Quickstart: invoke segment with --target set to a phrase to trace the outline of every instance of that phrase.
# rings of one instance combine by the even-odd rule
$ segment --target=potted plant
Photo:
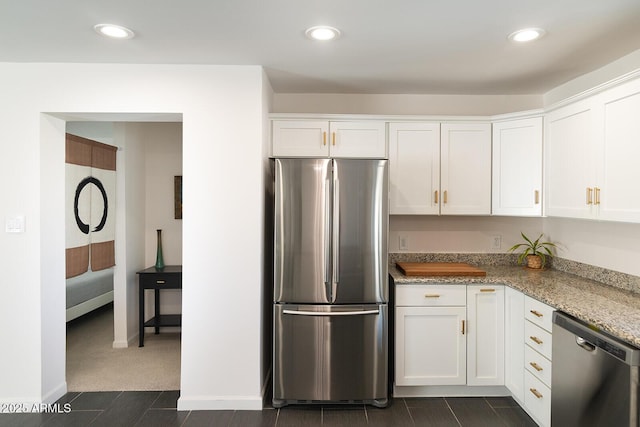
[[[542,233],[537,239],[533,241],[521,232],[521,235],[525,241],[524,243],[520,243],[513,246],[507,251],[511,252],[523,248],[518,258],[518,264],[522,264],[526,261],[527,267],[534,269],[541,269],[545,267],[547,257],[554,257],[551,249],[557,246],[551,242],[541,242]]]

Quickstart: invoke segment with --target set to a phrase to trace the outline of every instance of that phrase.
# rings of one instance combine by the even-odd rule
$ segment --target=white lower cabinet
[[[524,372],[523,368],[525,359],[524,351],[525,347],[523,343],[525,318],[524,317],[524,303],[525,297],[523,293],[514,289],[507,287],[505,293],[505,384],[514,397],[518,402],[523,403],[525,394],[524,381]]]
[[[524,381],[526,390],[525,389],[524,410],[542,427],[547,427],[551,425],[551,388],[546,386],[545,384],[528,371],[525,371]]]
[[[549,427],[551,422],[552,324],[553,308],[512,288],[501,285],[471,284],[467,285],[404,284],[395,286],[395,385],[410,396],[420,396],[422,391],[419,386],[448,386],[468,386],[456,392],[473,394],[472,389],[483,389],[475,386],[485,386],[489,389],[504,386],[529,415],[542,427]]]
[[[404,386],[419,385],[461,385],[466,383],[466,344],[464,335],[462,330],[465,317],[465,306],[460,307],[398,307],[396,313],[396,385]]]
[[[395,338],[395,384],[399,386],[444,385],[462,385],[466,383],[466,340],[465,333],[466,311],[466,301],[465,285],[397,285],[396,289]]]
[[[552,385],[551,381],[552,365],[552,318],[553,308],[514,289],[507,288],[505,302],[505,384],[515,399],[532,418],[542,427],[550,426],[551,418],[551,399]]]
[[[504,385],[504,285],[467,286],[463,285],[415,285],[396,285],[395,342],[395,386],[495,385]]]
[[[505,290],[503,285],[468,285],[467,290],[467,385],[504,385],[504,310]]]

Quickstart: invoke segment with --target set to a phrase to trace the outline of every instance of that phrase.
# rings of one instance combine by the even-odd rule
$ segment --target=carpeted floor
[[[68,391],[119,391],[180,390],[180,333],[161,333],[157,335],[148,332],[145,336],[145,346],[140,348],[136,345],[123,349],[113,349],[113,306],[108,305],[67,324],[67,342],[66,375]]]

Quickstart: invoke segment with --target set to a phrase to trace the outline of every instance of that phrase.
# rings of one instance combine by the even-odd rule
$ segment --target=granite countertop
[[[485,283],[505,284],[553,307],[575,317],[632,345],[640,348],[640,294],[628,290],[606,285],[600,282],[553,269],[539,271],[511,265],[476,265],[488,274],[484,277],[469,277],[465,276],[445,277],[406,276],[397,269],[394,262],[389,263],[389,273],[396,284],[418,283],[423,284],[462,284]]]

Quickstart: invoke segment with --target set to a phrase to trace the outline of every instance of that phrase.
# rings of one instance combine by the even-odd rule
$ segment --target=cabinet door
[[[328,137],[329,125],[327,121],[317,120],[274,120],[272,123],[272,155],[275,157],[327,157],[329,153],[329,145]]]
[[[598,152],[598,158],[602,161],[598,182],[597,199],[600,219],[631,222],[640,222],[640,192],[637,187],[640,180],[640,169],[637,164],[640,157],[640,81],[635,81],[614,89],[602,94],[603,121],[604,125],[602,146],[602,150]]]
[[[489,215],[491,210],[491,126],[488,122],[477,124],[441,124],[441,189],[442,195],[441,214],[482,215]]]
[[[422,385],[464,385],[466,381],[466,344],[465,327],[466,307],[396,307],[396,323],[395,384],[399,386]]]
[[[591,218],[595,212],[593,201],[593,188],[595,184],[595,169],[593,157],[595,134],[593,112],[591,100],[585,100],[557,110],[549,114],[546,118],[545,124],[546,136],[545,141],[546,163],[546,177],[545,194],[546,206],[545,211],[548,216],[554,216],[580,218]]]
[[[493,124],[493,139],[492,154],[493,158],[492,199],[492,215],[503,215],[536,216],[542,215],[541,193],[542,189],[542,117],[515,120]]]
[[[505,384],[516,400],[522,405],[524,401],[525,392],[524,385],[524,352],[525,348],[524,341],[524,294],[511,288],[505,288]]]
[[[389,123],[389,156],[390,178],[390,214],[439,214],[439,205],[436,194],[439,190],[440,172],[440,123]]]
[[[467,289],[467,313],[468,323],[467,344],[468,348],[467,359],[467,385],[504,385],[504,285],[469,285]]]
[[[331,157],[344,158],[387,158],[386,145],[386,122],[376,121],[354,122],[347,121],[343,122],[330,122],[330,153]]]

